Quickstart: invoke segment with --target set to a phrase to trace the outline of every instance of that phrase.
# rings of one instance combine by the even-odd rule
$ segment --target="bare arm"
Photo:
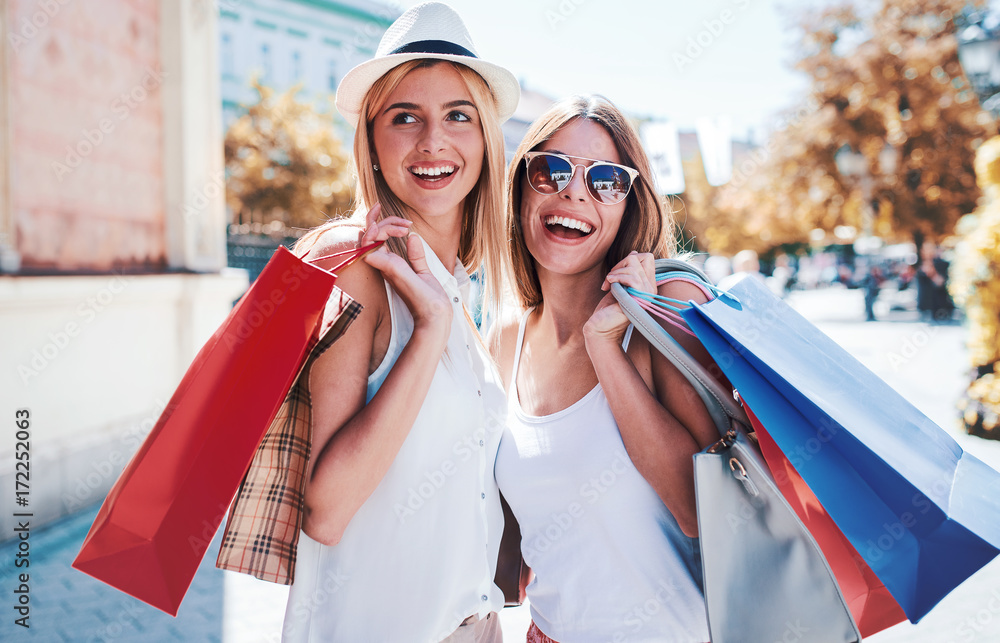
[[[692,456],[717,439],[717,431],[701,401],[681,374],[642,338],[634,338],[628,355],[620,345],[629,321],[609,292],[584,328],[587,350],[615,417],[625,446],[637,469],[655,490],[687,536],[697,536],[697,527]],[[656,289],[653,274],[653,259],[651,255],[631,255],[609,274],[608,280],[649,292]],[[665,326],[691,352],[702,358],[708,357],[677,330]],[[658,292],[681,300],[685,294],[705,297],[699,293],[684,293],[674,284],[668,284]]]
[[[407,304],[414,319],[414,332],[378,391],[366,406],[367,380],[378,315],[361,315],[340,340],[315,361],[309,384],[313,400],[314,448],[307,475],[304,530],[309,536],[327,545],[337,544],[352,517],[380,483],[398,453],[417,416],[445,346],[450,329],[451,308],[443,291],[427,268],[422,245],[412,236],[407,248],[413,269],[401,258],[381,249],[365,258],[368,265],[346,270],[338,284],[364,306],[370,304],[376,311],[385,300],[383,277],[389,281]],[[328,246],[320,252],[337,251]]]

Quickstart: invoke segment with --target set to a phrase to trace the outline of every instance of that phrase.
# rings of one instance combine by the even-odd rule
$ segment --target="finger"
[[[619,268],[609,273],[606,277],[602,285],[602,291],[609,291],[611,283],[621,283],[624,285],[630,285],[622,281],[623,276],[630,274],[627,269]]]
[[[644,275],[637,274],[633,272],[626,272],[613,273],[609,274],[605,281],[608,283],[618,283],[625,287],[630,287],[643,292],[651,292],[650,287],[650,282],[646,279]]]
[[[366,255],[364,259],[369,265],[378,270],[389,283],[398,288],[401,283],[406,279],[408,273],[412,276],[412,271],[405,261],[399,256],[394,253],[390,252],[384,246]]]
[[[366,232],[363,241],[363,245],[367,245],[374,242],[385,240],[390,237],[405,237],[409,232],[409,228],[401,225],[386,225],[384,221],[380,223]]]
[[[366,216],[366,229],[370,229],[375,225],[378,220],[381,213],[381,203],[375,203],[368,212]]]
[[[641,253],[639,256],[639,264],[650,281],[655,282],[655,272],[656,274],[655,257],[650,253]]]
[[[407,239],[407,251],[411,266],[416,273],[430,273],[423,244],[420,237],[413,232]]]

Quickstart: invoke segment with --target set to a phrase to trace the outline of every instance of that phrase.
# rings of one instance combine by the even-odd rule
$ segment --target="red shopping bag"
[[[72,566],[114,587],[174,616],[265,432],[310,351],[324,331],[345,315],[357,316],[361,306],[335,287],[336,273],[380,244],[346,252],[347,259],[329,271],[300,259],[281,246],[248,291],[195,358],[158,421],[108,494]]]
[[[836,525],[789,460],[776,444],[758,419],[744,402],[744,408],[753,427],[763,456],[782,494],[817,542],[828,562],[862,636],[867,637],[907,619],[899,604]]]

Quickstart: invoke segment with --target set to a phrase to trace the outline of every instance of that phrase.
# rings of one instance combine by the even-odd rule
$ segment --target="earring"
[[[377,172],[379,171],[379,165],[377,164],[373,164],[373,170]]]

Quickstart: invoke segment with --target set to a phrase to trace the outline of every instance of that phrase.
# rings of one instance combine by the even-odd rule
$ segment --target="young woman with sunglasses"
[[[308,257],[321,257],[381,240],[389,243],[340,275],[337,285],[365,307],[341,338],[315,360],[311,373],[313,443],[306,476],[304,524],[284,624],[283,641],[332,641],[499,642],[502,636],[496,613],[505,601],[494,581],[503,517],[493,467],[506,405],[502,385],[466,309],[471,272],[484,263],[488,268],[487,292],[496,290],[502,234],[503,139],[499,124],[513,112],[520,94],[516,79],[504,69],[476,57],[467,29],[452,9],[440,3],[425,3],[408,10],[387,31],[374,58],[348,72],[337,91],[337,109],[357,128],[354,151],[363,214],[347,222],[327,224],[303,238],[296,250]]]
[[[532,126],[509,165],[507,223],[516,296],[525,311],[521,318],[502,325],[490,341],[508,386],[508,422],[502,438],[495,471],[502,492],[520,525],[522,555],[535,574],[527,589],[533,622],[527,640],[572,643],[639,641],[707,641],[709,637],[702,587],[691,456],[717,439],[716,429],[690,385],[636,332],[608,291],[614,282],[649,292],[655,292],[654,257],[673,254],[672,223],[654,190],[649,164],[635,133],[618,109],[602,96],[571,98],[556,104]],[[660,285],[659,294],[683,300],[707,301],[707,295],[690,283],[677,281]],[[690,337],[666,327],[691,353],[708,362],[709,357]]]

